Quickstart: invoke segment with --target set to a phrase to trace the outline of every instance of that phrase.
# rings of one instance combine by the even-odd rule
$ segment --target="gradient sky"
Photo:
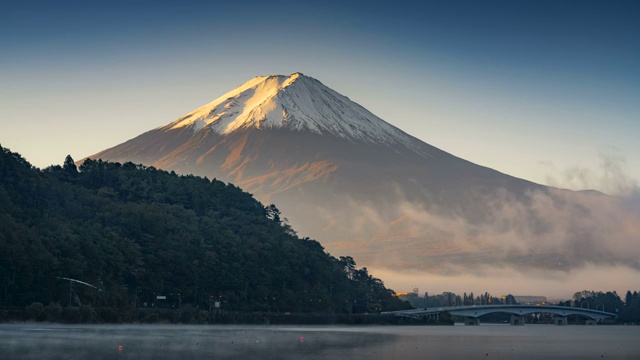
[[[596,188],[610,193],[619,192],[618,177],[624,177],[624,184],[638,185],[640,167],[640,1],[454,1],[392,2],[318,1],[311,4],[299,1],[168,2],[158,1],[7,1],[0,3],[0,144],[22,154],[38,168],[61,163],[68,153],[78,160],[166,123],[210,101],[256,75],[306,73],[364,106],[380,117],[424,141],[463,158],[535,182],[575,188]]]
[[[68,153],[78,160],[167,123],[209,102],[257,75],[304,73],[347,96],[385,120],[424,141],[466,159],[535,182],[576,189],[593,188],[610,193],[640,195],[640,1],[526,1],[423,1],[419,2],[379,1],[227,1],[49,1],[5,0],[0,2],[0,145],[20,153],[39,168],[62,163]],[[600,274],[627,282],[613,286],[622,291],[638,274],[628,270],[586,270],[574,276],[587,286]],[[550,294],[566,291],[564,277],[552,285],[544,275],[540,286]],[[394,283],[406,289],[425,280],[418,273],[414,283]],[[528,284],[516,279],[496,279],[503,284]],[[453,283],[446,277],[442,290]],[[474,282],[457,282],[462,288]]]

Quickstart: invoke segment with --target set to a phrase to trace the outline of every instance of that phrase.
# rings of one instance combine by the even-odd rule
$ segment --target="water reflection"
[[[210,358],[221,359],[411,359],[489,358],[498,359],[583,358],[608,358],[633,359],[640,358],[640,326],[574,326],[530,325],[518,327],[503,325],[420,327],[373,326],[369,327],[331,326],[324,327],[236,326],[106,325],[10,324],[0,325],[0,352],[2,359],[196,359]]]

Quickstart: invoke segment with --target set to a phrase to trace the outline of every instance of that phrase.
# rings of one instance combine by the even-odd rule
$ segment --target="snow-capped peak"
[[[405,133],[384,121],[351,100],[327,87],[317,80],[297,72],[289,76],[277,75],[256,77],[209,103],[161,128],[165,130],[189,127],[195,132],[209,126],[216,133],[225,135],[240,129],[253,128],[259,129],[282,128],[293,130],[306,130],[321,134],[330,134],[344,138],[369,142],[394,144],[399,143],[414,148],[412,138]]]

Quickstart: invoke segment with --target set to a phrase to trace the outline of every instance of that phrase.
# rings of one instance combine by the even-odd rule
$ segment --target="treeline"
[[[409,307],[364,268],[359,270],[351,257],[336,258],[326,254],[320,243],[308,238],[299,238],[274,205],[264,206],[239,188],[216,180],[191,176],[183,176],[140,165],[87,160],[78,169],[69,156],[62,166],[52,166],[43,170],[35,168],[19,155],[0,146],[0,286],[3,306],[24,307],[36,302],[46,306],[91,306],[95,308],[186,308],[203,309],[218,308],[237,311],[320,312],[351,313],[394,310]]]
[[[575,293],[572,299],[565,302],[561,305],[586,308],[598,310],[617,314],[617,321],[624,323],[633,323],[640,324],[640,293],[637,291],[627,291],[623,301],[615,291],[611,292],[591,291],[583,290],[583,291]]]
[[[494,296],[486,292],[476,296],[471,291],[468,295],[466,292],[462,295],[458,295],[452,292],[443,292],[442,294],[430,295],[427,291],[422,298],[415,293],[408,294],[407,299],[414,307],[419,308],[438,307],[457,306],[478,305],[517,304],[516,299],[511,295],[500,297]]]
[[[40,303],[36,302],[24,307],[0,308],[0,322],[33,321],[40,322],[75,323],[153,323],[176,324],[299,324],[320,325],[339,324],[362,325],[368,324],[387,325],[417,325],[431,324],[436,325],[451,324],[450,319],[445,316],[438,322],[432,320],[404,318],[385,314],[362,314],[326,312],[320,313],[256,312],[232,311],[212,311],[190,308],[179,309],[119,308],[94,308],[90,305],[64,307],[56,303],[51,303],[46,306]]]
[[[548,303],[548,305],[576,307],[609,312],[617,315],[616,322],[621,323],[631,323],[640,324],[640,292],[636,291],[627,291],[624,300],[614,291],[613,292],[591,291],[583,290],[574,294],[571,300],[562,301],[558,303]],[[422,308],[456,306],[485,305],[518,305],[517,299],[513,295],[509,295],[497,297],[486,292],[482,294],[474,296],[474,292],[466,293],[461,296],[451,292],[444,292],[441,294],[431,295],[427,292],[424,296],[420,296],[416,293],[410,293],[403,297],[413,306],[417,308]]]

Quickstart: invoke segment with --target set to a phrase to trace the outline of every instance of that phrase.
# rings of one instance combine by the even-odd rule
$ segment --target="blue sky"
[[[164,124],[208,102],[255,76],[304,72],[354,100],[387,121],[430,144],[477,163],[536,182],[574,188],[595,188],[609,192],[621,191],[619,184],[637,185],[640,170],[640,1],[426,1],[416,4],[411,2],[301,1],[168,2],[156,1],[8,1],[0,3],[0,144],[18,152],[39,167],[62,162],[67,153],[79,159]]]

